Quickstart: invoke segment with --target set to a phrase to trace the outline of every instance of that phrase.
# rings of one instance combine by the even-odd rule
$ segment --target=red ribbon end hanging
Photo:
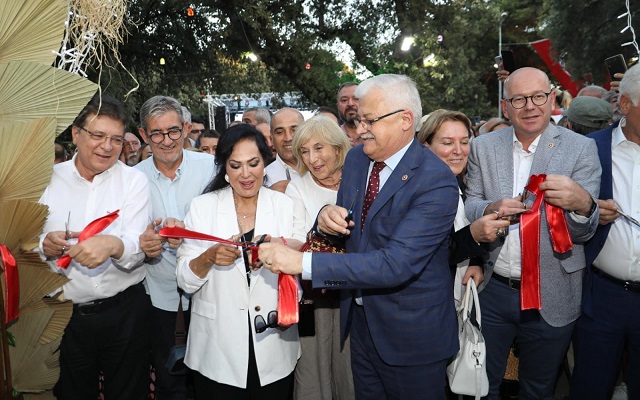
[[[545,174],[531,175],[526,189],[536,196],[531,212],[522,214],[520,220],[521,254],[522,258],[521,269],[521,310],[534,309],[541,309],[540,280],[540,242],[541,208],[545,193],[539,189],[539,185],[547,178]],[[545,208],[547,223],[554,251],[561,254],[572,249],[572,242],[563,209],[545,202]]]
[[[278,303],[277,307],[278,315],[278,325],[291,325],[296,323],[299,321],[298,298],[298,284],[294,275],[280,274],[278,276]]]
[[[19,299],[20,291],[18,270],[16,260],[8,248],[4,245],[0,244],[0,252],[4,268],[5,290],[5,325],[19,317]]]

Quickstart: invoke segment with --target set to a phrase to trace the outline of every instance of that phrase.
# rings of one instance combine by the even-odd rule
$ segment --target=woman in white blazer
[[[191,317],[185,362],[194,372],[195,399],[287,399],[291,392],[294,368],[300,355],[297,326],[279,327],[273,322],[278,299],[278,276],[263,268],[252,268],[250,255],[235,246],[196,240],[185,240],[178,251],[177,277],[179,287],[192,294]],[[293,206],[291,198],[262,186],[264,177],[264,161],[271,154],[261,133],[251,126],[243,124],[229,129],[220,139],[216,153],[219,171],[203,195],[194,198],[184,222],[187,229],[223,238],[250,241],[264,234],[269,234],[275,242],[292,236]]]

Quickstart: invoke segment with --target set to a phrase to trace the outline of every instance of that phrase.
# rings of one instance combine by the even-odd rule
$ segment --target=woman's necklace
[[[316,182],[319,186],[332,190],[338,190],[339,186],[341,182],[341,176],[337,183],[329,185],[326,185],[321,182],[312,174],[311,175],[315,183]]]
[[[239,211],[238,205],[234,195],[234,205],[235,207],[238,226],[241,234],[251,231],[254,227],[255,211],[254,211],[253,215],[246,215]]]

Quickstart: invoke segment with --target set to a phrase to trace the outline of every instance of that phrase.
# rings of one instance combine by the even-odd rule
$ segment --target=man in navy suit
[[[408,77],[399,75],[380,75],[361,83],[355,93],[360,102],[356,124],[363,144],[352,149],[347,156],[336,205],[326,206],[319,214],[317,227],[322,233],[345,237],[347,254],[301,253],[273,244],[260,245],[260,258],[271,271],[292,274],[302,273],[303,279],[311,279],[314,287],[342,289],[341,316],[341,332],[343,340],[350,333],[355,392],[358,399],[445,399],[444,386],[447,361],[457,352],[458,344],[451,276],[448,267],[448,238],[456,211],[458,191],[456,181],[450,169],[429,150],[414,139],[415,127],[421,116],[421,101],[415,85]],[[377,196],[373,195],[368,186],[380,187]],[[352,222],[344,221],[352,206]]]
[[[623,116],[619,123],[590,135],[596,142],[603,171],[598,203],[600,208],[600,224],[593,238],[586,244],[585,251],[588,268],[583,291],[583,314],[578,321],[574,335],[575,365],[571,391],[571,399],[610,399],[615,385],[623,352],[626,348],[630,355],[627,376],[628,399],[640,399],[640,263],[640,228],[629,219],[621,216],[620,210],[636,219],[640,219],[640,125],[640,66],[636,65],[627,72],[620,84],[620,110]]]

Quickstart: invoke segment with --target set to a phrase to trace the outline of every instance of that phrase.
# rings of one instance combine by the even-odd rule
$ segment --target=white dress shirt
[[[623,211],[637,220],[640,220],[640,145],[627,140],[621,128],[626,121],[622,120],[619,126],[612,131],[612,163],[613,199]],[[621,216],[613,221],[605,243],[597,258],[593,261],[594,265],[608,274],[623,280],[640,281],[640,228]]]
[[[204,153],[183,150],[182,162],[176,171],[175,179],[171,180],[160,172],[153,161],[153,157],[148,158],[134,167],[143,172],[148,179],[150,188],[153,219],[162,218],[163,223],[168,216],[183,221],[188,211],[192,199],[201,194],[207,185],[214,177],[216,169],[214,156]],[[173,249],[166,243],[160,256],[146,261],[147,272],[146,273],[145,286],[150,296],[154,307],[168,311],[177,311],[179,298],[176,277],[176,249]],[[188,309],[188,298],[183,297],[183,309]]]
[[[521,250],[520,225],[518,222],[509,226],[507,235],[504,239],[504,243],[496,260],[494,267],[493,272],[505,277],[516,279],[520,279],[521,275]],[[513,189],[512,196],[515,197],[523,193],[525,187],[528,183],[536,149],[538,145],[541,135],[536,138],[529,147],[529,152],[525,151],[521,143],[513,132],[513,169],[514,173],[513,180]],[[569,217],[578,222],[586,222],[589,218],[570,212]],[[540,207],[545,207],[543,202]]]
[[[266,172],[267,181],[267,185],[271,186],[276,183],[280,181],[285,180],[296,178],[300,178],[300,174],[294,169],[282,160],[279,155],[276,155],[276,159],[270,164],[265,168]]]
[[[502,276],[519,279],[521,275],[521,245],[519,231],[520,223],[509,225],[507,235],[504,239],[504,244],[495,263],[494,272]],[[529,145],[529,152],[525,151],[521,143],[513,132],[513,169],[514,173],[513,180],[513,197],[517,196],[522,193],[528,181],[532,164],[536,149],[540,139],[540,135]]]
[[[40,252],[45,235],[52,231],[63,231],[68,218],[70,231],[80,232],[92,221],[113,211],[120,210],[118,218],[98,235],[112,235],[121,239],[124,245],[124,250],[121,258],[117,260],[110,258],[99,267],[92,269],[87,268],[72,260],[67,270],[57,267],[54,259],[49,262],[52,269],[66,276],[71,280],[63,286],[65,298],[80,303],[111,297],[142,281],[145,276],[145,268],[141,267],[144,255],[139,246],[139,237],[149,223],[151,216],[151,207],[147,179],[143,174],[119,161],[111,168],[95,176],[91,183],[81,176],[75,165],[76,155],[72,160],[55,165],[50,183],[44,192],[39,202],[48,206],[50,214],[46,220],[40,240]]]

